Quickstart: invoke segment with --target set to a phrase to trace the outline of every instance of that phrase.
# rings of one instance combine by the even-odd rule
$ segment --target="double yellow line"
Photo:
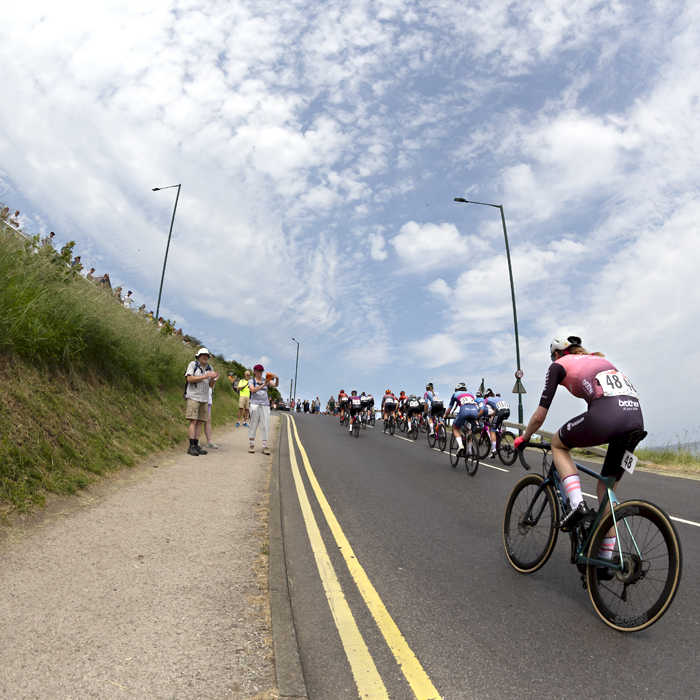
[[[409,684],[417,700],[440,700],[440,696],[387,610],[354,553],[323,493],[312,469],[305,450],[299,438],[294,419],[287,414],[290,462],[298,496],[314,556],[330,607],[361,698],[388,699],[388,694],[371,655],[361,635],[341,587],[319,530],[297,463],[292,435],[292,431],[305,468],[306,474],[338,547],[363,598]]]

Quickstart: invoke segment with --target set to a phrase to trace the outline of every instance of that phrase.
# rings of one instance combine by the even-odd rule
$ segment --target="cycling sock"
[[[494,452],[495,453],[497,449],[496,446],[496,441],[494,440],[493,439],[491,444],[492,446],[492,452]]]
[[[599,551],[599,558],[604,559],[612,559],[614,553],[616,542],[616,537],[605,537],[602,542]]]
[[[462,438],[461,436],[456,438],[457,444],[459,449],[462,449],[463,447],[463,443]]]
[[[580,479],[577,473],[565,478],[562,482],[564,486],[565,492],[568,497],[570,502],[570,506],[572,510],[576,509],[583,500],[583,496],[580,483]]]

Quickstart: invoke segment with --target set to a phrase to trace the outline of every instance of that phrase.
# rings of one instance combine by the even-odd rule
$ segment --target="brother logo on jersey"
[[[582,385],[583,387],[589,395],[592,395],[594,391],[593,385],[587,380],[589,379],[583,379],[582,381]]]
[[[619,406],[628,410],[630,409],[635,410],[639,409],[640,405],[638,401],[630,400],[626,400],[618,399]]]

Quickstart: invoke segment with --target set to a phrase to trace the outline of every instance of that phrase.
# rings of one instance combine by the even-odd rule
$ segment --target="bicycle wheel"
[[[490,434],[481,434],[478,440],[478,454],[479,460],[483,460],[488,456],[491,446]]]
[[[359,435],[360,429],[360,423],[359,419],[355,418],[353,422],[353,432],[356,439]]]
[[[361,425],[363,430],[366,429],[367,423],[367,419],[366,415],[363,414],[362,418],[361,419]]]
[[[465,443],[465,454],[464,454],[467,472],[470,476],[474,476],[478,470],[479,462],[479,447],[476,436],[472,434],[467,437]]]
[[[457,457],[457,448],[458,450],[456,439],[453,433],[451,437],[449,451],[450,462],[452,467],[455,469],[459,461],[460,457]]]
[[[515,436],[509,432],[503,432],[501,435],[498,447],[498,455],[500,460],[504,465],[509,466],[513,464],[517,458],[517,452],[514,446]]]
[[[669,608],[679,587],[682,570],[682,553],[679,539],[673,523],[659,507],[644,501],[635,500],[621,503],[614,509],[619,539],[616,548],[618,558],[621,550],[624,567],[621,571],[600,569],[594,566],[587,566],[587,581],[590,598],[595,609],[604,622],[614,629],[623,632],[632,632],[642,630],[658,621]],[[599,547],[613,524],[612,514],[608,513],[598,526],[592,538],[589,557],[599,559]],[[599,580],[599,571],[613,572],[611,580]]]
[[[444,425],[440,424],[437,429],[437,437],[436,439],[439,449],[444,452],[446,448],[447,443],[446,430]]]
[[[421,418],[419,424],[420,431],[424,433],[428,431],[428,422],[425,416],[421,416]]]
[[[413,420],[411,423],[410,433],[411,431],[410,437],[415,441],[417,440],[419,432],[419,425],[417,421]]]
[[[370,414],[369,424],[373,427],[374,427],[376,419],[376,417],[374,412],[373,410]]]
[[[532,573],[544,566],[554,549],[558,535],[555,524],[558,520],[558,507],[554,492],[548,483],[537,495],[537,491],[545,479],[539,474],[529,474],[521,479],[515,486],[509,498],[505,511],[503,527],[504,546],[511,565],[521,573]]]
[[[389,417],[389,434],[393,436],[395,432],[396,425],[395,421],[393,417]]]
[[[434,447],[436,443],[436,436],[435,427],[432,432],[428,432],[427,437],[428,443],[430,448],[434,448]]]

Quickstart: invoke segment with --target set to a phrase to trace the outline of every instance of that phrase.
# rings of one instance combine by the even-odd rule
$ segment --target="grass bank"
[[[7,522],[10,513],[30,511],[44,504],[48,494],[70,494],[110,471],[134,465],[151,453],[186,441],[187,431],[182,396],[185,366],[193,358],[194,350],[116,303],[114,299],[70,270],[56,252],[36,249],[22,238],[0,235],[0,521]],[[237,397],[224,377],[230,367],[213,357],[212,364],[223,374],[215,390],[213,418],[215,426],[232,421],[237,412]]]

